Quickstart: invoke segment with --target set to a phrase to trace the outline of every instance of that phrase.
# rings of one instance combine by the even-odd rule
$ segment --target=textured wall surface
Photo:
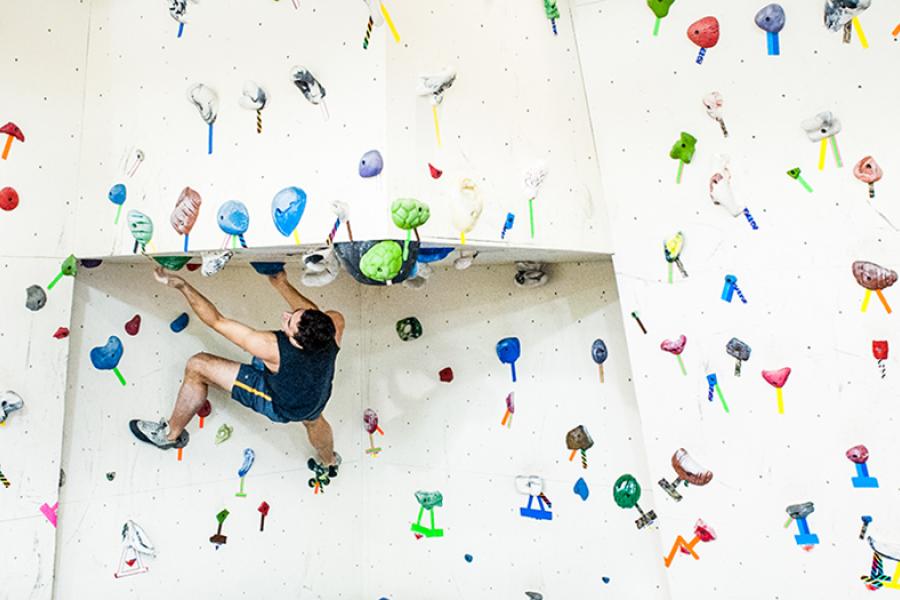
[[[144,266],[105,265],[80,277],[75,295],[73,343],[64,451],[68,482],[62,491],[57,588],[59,594],[151,597],[164,590],[232,598],[284,595],[301,598],[519,598],[525,590],[541,591],[548,597],[574,597],[607,591],[621,598],[666,598],[656,529],[635,530],[632,511],[621,511],[612,501],[611,482],[628,471],[649,487],[611,267],[607,262],[555,265],[552,285],[532,291],[514,288],[510,266],[474,267],[467,272],[438,271],[423,290],[361,288],[345,276],[328,288],[306,290],[323,306],[343,311],[348,322],[332,400],[325,413],[335,428],[336,446],[345,461],[340,476],[319,496],[307,487],[309,447],[301,426],[276,426],[213,391],[213,411],[202,430],[191,424],[192,439],[182,459],[136,443],[126,427],[130,417],[152,418],[169,412],[187,357],[201,349],[246,359],[195,320],[179,335],[166,325],[184,309],[176,291],[154,287]],[[248,268],[235,267],[210,280],[191,277],[227,314],[261,327],[272,327],[283,305],[265,280]],[[120,581],[112,578],[119,556],[118,532],[127,518],[142,524],[159,550],[148,574]],[[555,517],[550,523],[524,519],[517,513],[527,498],[516,493],[512,479],[519,474],[543,475]],[[120,366],[130,385],[123,389],[111,374],[94,370],[85,357],[90,348],[112,333],[124,336],[125,352]],[[419,489],[443,491],[445,504],[434,515],[446,537],[416,540],[409,528],[419,509],[413,495]],[[587,471],[569,460],[564,435],[582,423],[594,437]],[[518,335],[523,347],[515,385],[493,351],[497,340]],[[384,449],[376,459],[364,453],[369,440],[362,426],[362,411],[369,406],[378,412],[385,435],[375,441]],[[258,460],[247,478],[248,498],[235,498],[242,449],[254,448]],[[611,350],[602,386],[588,350],[596,337],[603,337]],[[393,329],[396,320],[415,314],[425,330],[421,338],[403,343]],[[232,512],[224,527],[229,542],[217,551],[207,540],[215,531],[215,514],[225,506]],[[516,391],[516,412],[510,429],[500,425],[508,392]],[[143,315],[141,333],[125,337],[121,326],[136,313]],[[233,438],[218,447],[212,440],[222,422],[235,426]],[[265,499],[272,507],[264,533],[258,532],[257,506]],[[584,502],[571,491],[578,477],[585,477],[591,495]],[[448,365],[456,374],[453,383],[440,383],[437,372]],[[639,580],[627,577],[634,564],[646,565]]]
[[[862,597],[868,593],[858,577],[869,573],[871,550],[858,538],[861,514],[875,517],[869,533],[887,542],[900,536],[892,463],[896,447],[896,360],[891,353],[883,381],[871,351],[873,339],[897,343],[896,315],[888,315],[874,296],[865,315],[859,311],[864,292],[851,275],[851,262],[862,259],[896,269],[900,237],[875,209],[899,224],[897,171],[900,160],[893,134],[900,125],[894,105],[897,82],[886,75],[895,63],[897,46],[890,33],[898,19],[892,3],[876,2],[860,19],[871,47],[863,49],[855,32],[849,46],[822,26],[822,2],[783,2],[788,22],[781,34],[781,56],[767,56],[765,35],[752,19],[763,2],[675,2],[657,37],[652,36],[654,16],[643,2],[579,2],[575,21],[616,246],[615,265],[624,315],[637,309],[650,332],[646,337],[632,321],[625,325],[652,477],[674,479],[669,457],[682,446],[716,475],[709,487],[684,490],[685,499],[677,505],[654,484],[666,551],[679,533],[687,538],[697,517],[715,527],[720,539],[698,548],[699,562],[679,557],[668,571],[674,597],[781,598]],[[709,182],[715,153],[730,154],[735,199],[749,207],[760,228],[754,232],[743,217],[733,218],[709,199]],[[832,110],[844,123],[838,140],[844,167],[837,168],[829,148],[825,170],[818,171],[818,145],[809,141],[799,123],[822,110]],[[816,503],[808,524],[822,542],[808,553],[795,543],[796,524],[784,529],[786,505],[809,500]],[[721,39],[699,67],[694,61],[699,49],[684,34],[692,21],[714,14],[721,23]],[[881,489],[853,489],[849,478],[856,472],[843,453],[855,444],[866,444],[871,452],[870,469],[880,479]],[[682,259],[690,277],[668,284],[661,242],[680,230],[687,236]],[[866,185],[853,178],[853,165],[866,154],[875,155],[886,174],[869,206]],[[675,185],[677,165],[667,154],[682,130],[699,138],[693,163],[685,167],[682,184]],[[775,390],[760,377],[761,369],[794,368],[785,388],[785,415],[777,414]],[[736,335],[754,349],[740,379],[733,376],[734,360],[725,353],[726,342]],[[728,139],[706,114],[701,99],[715,89],[723,95]],[[686,333],[686,377],[659,343]],[[749,304],[720,300],[725,274],[735,274]],[[708,403],[706,375],[715,371],[731,411],[726,415],[717,399]],[[784,172],[798,165],[815,193],[808,193]],[[893,287],[884,294],[896,305]]]

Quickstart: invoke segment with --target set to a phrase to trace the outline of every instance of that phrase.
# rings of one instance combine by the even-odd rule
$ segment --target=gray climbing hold
[[[26,308],[32,311],[37,311],[41,309],[45,306],[47,299],[45,291],[38,285],[33,285],[26,289],[27,296],[26,299]]]

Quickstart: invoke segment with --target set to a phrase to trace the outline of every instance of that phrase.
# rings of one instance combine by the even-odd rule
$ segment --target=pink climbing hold
[[[762,377],[771,385],[776,388],[783,388],[791,372],[791,368],[786,367],[778,370],[772,371],[762,370]]]
[[[680,335],[678,339],[674,341],[666,339],[661,343],[660,348],[665,351],[675,355],[680,355],[684,350],[687,340],[685,335]]]
[[[57,518],[58,502],[51,507],[45,502],[40,508],[40,510],[52,525],[56,528],[57,526]]]

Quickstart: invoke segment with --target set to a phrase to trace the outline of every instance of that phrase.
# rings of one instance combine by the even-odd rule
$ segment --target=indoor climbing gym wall
[[[190,426],[192,438],[181,459],[134,442],[126,423],[137,415],[151,419],[169,412],[187,358],[202,349],[238,360],[248,359],[193,319],[177,334],[170,327],[185,308],[176,291],[157,285],[144,265],[105,264],[79,277],[72,318],[82,325],[73,332],[64,449],[68,482],[62,490],[56,594],[149,597],[163,584],[185,595],[239,597],[250,573],[266,571],[248,596],[312,598],[519,597],[527,589],[558,597],[587,596],[606,585],[620,598],[665,598],[665,585],[655,528],[637,532],[631,517],[612,502],[612,482],[625,471],[649,483],[612,269],[608,262],[558,263],[546,270],[551,282],[538,289],[520,289],[509,264],[476,265],[465,271],[438,266],[423,289],[364,287],[345,274],[325,288],[309,290],[311,300],[347,315],[333,398],[326,411],[344,460],[340,476],[318,494],[307,485],[309,448],[301,425],[275,426],[218,393],[210,393],[211,414]],[[196,273],[187,276],[228,315],[260,327],[274,327],[284,303],[265,279],[246,265],[233,265],[210,280]],[[130,519],[140,524],[155,543],[159,555],[147,559],[148,576],[116,580],[121,524]],[[88,355],[110,335],[122,336],[125,349],[118,366],[128,385],[93,367]],[[419,509],[415,495],[418,490],[440,491],[444,502],[434,510],[434,525],[444,536],[428,538],[409,531]],[[515,376],[496,353],[497,342],[513,336],[521,341]],[[566,434],[582,426],[594,445],[571,461]],[[219,547],[207,541],[223,508],[230,512],[222,530],[229,540]],[[237,476],[244,448],[254,449],[256,460],[243,485]],[[639,581],[621,581],[615,576],[636,562],[648,565]],[[608,348],[602,380],[591,349],[599,337]],[[379,431],[366,434],[365,410],[376,413]],[[261,532],[257,509],[264,501],[271,508]],[[400,337],[396,322],[419,324]],[[219,444],[216,432],[227,425],[232,435]]]
[[[898,250],[900,152],[893,139],[899,125],[896,79],[889,76],[897,62],[899,7],[888,1],[861,2],[858,10],[841,9],[850,2],[784,2],[652,0],[648,2],[577,2],[575,24],[614,236],[615,266],[652,481],[665,480],[681,501],[653,483],[664,555],[691,544],[698,518],[714,531],[716,539],[697,529],[696,559],[675,551],[667,573],[673,598],[855,598],[900,587],[892,541],[900,538],[894,479],[897,410],[895,343],[898,330],[893,313]]]
[[[618,598],[853,598],[900,590],[900,516],[892,508],[893,426],[897,418],[894,297],[900,251],[896,144],[900,9],[888,0],[729,0],[347,0],[92,0],[55,6],[0,0],[5,25],[0,44],[4,97],[0,110],[0,452],[0,600],[171,596],[386,600]],[[252,358],[205,327],[178,292],[153,280],[155,266],[175,271],[211,298],[226,315],[261,329],[278,329],[285,306],[268,279],[284,262],[291,284],[347,320],[328,407],[340,468],[317,465],[303,424],[277,425],[214,390],[188,426],[190,444],[163,453],[134,439],[129,420],[168,418],[189,357],[203,351],[246,362]]]

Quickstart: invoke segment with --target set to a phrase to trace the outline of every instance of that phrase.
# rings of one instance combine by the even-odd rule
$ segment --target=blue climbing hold
[[[258,274],[268,276],[284,271],[285,262],[251,262],[250,265],[255,269]]]
[[[249,213],[247,207],[241,202],[231,200],[226,202],[219,208],[217,216],[218,225],[223,232],[230,235],[243,235],[247,230],[249,226]]]
[[[604,584],[608,584],[610,582],[610,578],[605,576],[601,578]]]
[[[467,563],[471,563],[473,560],[473,556],[470,554],[465,554],[464,557]]]
[[[421,263],[430,263],[439,261],[444,259],[454,251],[454,248],[450,247],[420,247],[417,260]]]
[[[187,313],[183,313],[178,317],[170,324],[170,328],[173,332],[178,333],[184,330],[187,326],[189,322],[189,316]]]
[[[359,175],[363,178],[370,178],[381,174],[384,166],[384,162],[381,153],[377,150],[370,150],[364,154],[359,163]]]
[[[116,336],[110,336],[106,344],[103,346],[93,348],[90,352],[90,359],[94,367],[100,370],[112,370],[117,366],[123,354],[123,345],[120,338]]]
[[[118,205],[122,205],[126,201],[127,193],[126,186],[123,184],[114,184],[109,191],[108,196],[109,200],[114,204]]]
[[[303,189],[296,187],[288,187],[278,192],[273,198],[271,205],[272,218],[277,230],[285,237],[291,236],[297,228],[304,213],[307,201],[307,194]]]
[[[583,478],[579,478],[575,485],[573,489],[574,493],[580,497],[584,501],[586,501],[589,495],[589,490],[587,484]]]

